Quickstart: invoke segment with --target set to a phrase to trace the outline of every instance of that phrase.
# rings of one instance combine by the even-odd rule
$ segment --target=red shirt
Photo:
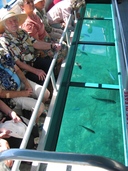
[[[29,15],[26,20],[21,27],[23,29],[27,31],[30,35],[36,39],[37,39],[37,35],[40,41],[41,40],[42,40],[46,37],[47,33],[45,29],[44,25],[41,21],[39,17],[39,15],[38,17],[35,13],[33,18],[32,19]]]

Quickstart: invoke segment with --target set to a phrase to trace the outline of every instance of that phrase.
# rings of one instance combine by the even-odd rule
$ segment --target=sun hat
[[[34,4],[39,3],[37,2],[45,1],[43,0],[34,0]]]
[[[5,14],[1,17],[0,24],[0,33],[1,35],[4,31],[5,30],[4,25],[4,21],[9,18],[14,17],[14,16],[18,18],[19,26],[23,24],[27,17],[28,16],[24,13],[18,13],[18,14],[14,12],[10,11],[7,11],[3,13]]]

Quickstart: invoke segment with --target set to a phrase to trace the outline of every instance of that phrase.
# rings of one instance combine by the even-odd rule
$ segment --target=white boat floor
[[[23,163],[21,163],[19,170],[22,171],[30,171],[31,167],[31,164]]]
[[[88,171],[108,171],[108,169],[101,167],[97,166],[93,165],[95,166],[87,165],[78,165],[74,164],[70,165],[66,164],[54,163],[49,163],[47,166],[47,164],[43,167],[41,167],[41,171],[79,171],[77,170],[83,171],[87,170]],[[21,171],[30,171],[31,167],[31,165],[30,165],[24,164],[26,165],[21,165],[20,170]]]

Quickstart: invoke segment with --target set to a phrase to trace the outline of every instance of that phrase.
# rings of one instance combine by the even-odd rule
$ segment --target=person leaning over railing
[[[14,59],[16,64],[24,71],[26,77],[32,81],[42,85],[45,79],[47,73],[49,69],[52,59],[48,56],[45,58],[39,57],[35,50],[36,49],[46,49],[44,50],[53,49],[58,52],[61,48],[61,45],[57,43],[49,43],[41,41],[36,40],[32,37],[24,30],[18,27],[25,21],[25,20],[27,16],[26,14],[16,14],[13,12],[5,10],[0,22],[0,34],[3,34],[0,38],[0,43],[4,50],[10,53]]]
[[[52,38],[56,39],[60,39],[62,35],[63,31],[62,29],[58,29],[50,26],[48,22],[46,10],[45,12],[45,0],[34,0],[34,4],[35,8],[34,12],[39,16],[43,23],[44,23],[45,29],[49,34]]]
[[[85,6],[85,0],[63,0],[61,1],[56,4],[48,11],[47,12],[47,16],[49,23],[52,27],[59,28],[64,28],[66,24],[67,20],[67,18],[71,15],[69,14],[73,13],[75,10],[76,12],[77,17],[79,17],[79,11],[80,7]],[[68,29],[74,30],[74,19],[73,17],[72,21],[68,27],[70,28]]]

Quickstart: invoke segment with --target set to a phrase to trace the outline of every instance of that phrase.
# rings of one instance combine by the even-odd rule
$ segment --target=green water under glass
[[[92,86],[88,87],[79,87],[76,83],[85,83],[102,85],[103,84],[114,87],[119,86],[118,80],[117,53],[115,46],[110,44],[115,44],[116,39],[114,35],[113,19],[112,16],[111,4],[87,4],[86,9],[84,16],[87,17],[83,21],[81,32],[79,40],[92,42],[92,44],[78,44],[77,49],[74,65],[70,82],[75,84],[69,87],[64,112],[57,144],[56,151],[61,152],[67,152],[83,154],[89,154],[107,157],[122,163],[124,164],[124,148],[123,143],[122,124],[121,111],[119,90],[114,88],[105,88]],[[97,44],[100,42],[109,44]]]

